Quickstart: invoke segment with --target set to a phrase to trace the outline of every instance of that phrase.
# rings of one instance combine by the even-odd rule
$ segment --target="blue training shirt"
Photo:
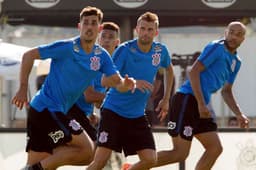
[[[137,43],[137,39],[122,43],[115,51],[113,55],[113,60],[117,68],[122,76],[126,76],[124,75],[127,74],[137,80],[145,80],[151,83],[153,83],[155,75],[160,67],[168,67],[171,63],[171,57],[165,45],[161,44],[157,42],[153,42],[152,46],[150,51],[146,53],[142,52],[138,47]],[[111,88],[107,94],[103,104],[103,107],[111,110],[123,117],[130,118],[136,118],[140,117],[144,115],[144,110],[148,99],[150,95],[149,90],[144,93],[137,89],[136,89],[134,93],[130,91],[123,93],[118,92],[115,88]]]
[[[93,112],[94,105],[95,104],[91,103],[86,102],[86,98],[85,98],[84,94],[82,94],[77,101],[76,104],[87,116],[92,114]],[[91,85],[92,86],[93,86],[96,91],[103,93],[105,93],[106,89],[105,87],[102,87],[101,82],[102,74],[99,74],[93,81]]]
[[[227,83],[233,84],[241,65],[241,60],[238,55],[237,53],[233,54],[231,54],[225,46],[224,41],[225,40],[216,40],[209,43],[202,52],[200,56],[198,58],[199,61],[204,65],[205,69],[200,75],[201,86],[205,102],[207,104],[210,102],[211,94],[214,93],[224,86],[224,84]],[[189,80],[186,80],[184,83],[177,91],[183,93],[188,94],[186,93],[193,94],[192,88]]]
[[[45,59],[50,58],[52,59],[49,73],[44,83],[44,85],[31,100],[30,105],[38,111],[40,112],[46,108],[52,112],[62,112],[66,114],[70,108],[78,99],[84,91],[91,83],[94,78],[98,75],[102,73],[106,74],[106,77],[117,73],[117,71],[110,56],[105,49],[98,45],[94,45],[92,52],[88,54],[85,53],[81,46],[80,39],[79,37],[72,38],[74,39],[58,41],[48,45],[43,45],[38,47],[41,59]]]

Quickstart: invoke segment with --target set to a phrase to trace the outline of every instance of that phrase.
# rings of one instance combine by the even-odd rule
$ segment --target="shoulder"
[[[207,47],[211,48],[212,47],[216,48],[217,47],[221,47],[222,46],[223,48],[225,40],[221,39],[219,40],[214,40],[208,43],[206,46]]]
[[[72,46],[74,40],[72,39],[65,39],[61,40],[57,40],[51,43],[47,44],[44,44],[37,47],[39,48],[66,48],[68,46]]]
[[[132,49],[136,49],[136,41],[134,40],[131,40],[124,42],[118,46],[118,47],[116,50],[117,55],[119,53],[130,51],[132,51]]]
[[[153,42],[152,44],[152,48],[154,52],[159,53],[160,52],[164,53],[168,52],[168,49],[166,45],[162,43],[158,42]]]

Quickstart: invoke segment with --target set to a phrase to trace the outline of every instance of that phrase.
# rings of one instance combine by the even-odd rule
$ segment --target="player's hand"
[[[140,91],[144,93],[146,91],[150,91],[151,93],[153,89],[153,85],[150,83],[144,80],[136,80],[136,88],[140,90]]]
[[[249,122],[250,122],[248,118],[243,114],[239,115],[236,116],[238,121],[241,128],[249,128]]]
[[[125,87],[133,92],[135,91],[136,87],[136,80],[134,78],[130,77],[126,74],[124,78],[124,85]]]
[[[200,118],[204,119],[211,118],[211,113],[207,107],[206,105],[198,105],[199,115],[200,113]]]
[[[28,106],[27,90],[23,89],[19,89],[15,96],[13,98],[11,102],[13,103],[11,104],[13,104],[21,110],[22,108]]]
[[[159,112],[158,117],[162,123],[163,120],[164,121],[168,113],[169,105],[169,100],[167,100],[161,99],[158,104],[158,105],[155,110],[157,112]]]

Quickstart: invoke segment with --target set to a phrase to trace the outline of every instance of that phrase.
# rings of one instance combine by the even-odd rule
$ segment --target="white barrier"
[[[220,136],[224,149],[222,154],[212,169],[213,170],[256,170],[256,135],[252,132],[219,132]],[[8,132],[0,133],[0,170],[18,170],[22,168],[25,164],[26,160],[26,153],[24,152],[26,140],[26,136],[25,133],[12,133],[14,132],[6,133]],[[185,165],[187,170],[194,169],[196,163],[200,156],[203,152],[203,148],[196,139],[192,144],[192,148],[189,156],[187,160]],[[156,141],[158,151],[159,150],[172,148],[171,140],[166,132],[154,132],[154,136]],[[173,164],[157,168],[153,168],[153,170],[179,170],[179,164],[175,163],[177,164]],[[67,166],[57,169],[60,170],[84,170],[84,167]],[[137,156],[130,156],[127,158],[127,162],[132,163],[138,160]]]

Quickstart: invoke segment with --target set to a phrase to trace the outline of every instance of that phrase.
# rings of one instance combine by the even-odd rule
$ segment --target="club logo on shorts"
[[[152,65],[156,66],[159,65],[160,61],[161,54],[157,53],[156,53],[152,55]]]
[[[184,129],[183,134],[188,137],[188,136],[192,136],[192,129],[193,131],[192,127],[188,126],[185,126]]]
[[[169,121],[167,125],[167,128],[171,130],[175,129],[176,127],[176,122]]]
[[[59,131],[49,133],[48,136],[50,136],[52,139],[54,143],[56,143],[62,138],[64,138],[64,132],[60,130],[57,130]]]
[[[81,125],[74,119],[73,119],[69,122],[69,126],[75,131],[77,131],[81,129]]]
[[[100,143],[106,143],[108,139],[108,133],[104,131],[100,133],[99,140]]]
[[[99,70],[100,66],[100,58],[96,56],[90,58],[91,63],[90,64],[90,68],[95,71]]]

